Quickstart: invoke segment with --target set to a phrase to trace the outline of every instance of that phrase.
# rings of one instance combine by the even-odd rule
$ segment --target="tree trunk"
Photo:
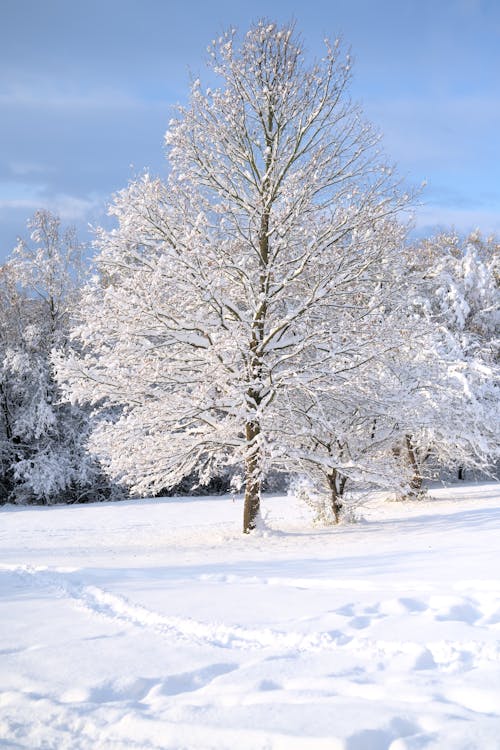
[[[268,202],[270,181],[269,175],[272,163],[273,130],[274,112],[269,105],[267,116],[266,147],[267,145],[266,170],[262,185],[262,210],[258,237],[260,261],[259,280],[259,300],[256,308],[252,325],[252,332],[249,348],[250,355],[249,364],[249,388],[247,392],[247,404],[256,414],[262,403],[262,352],[261,347],[263,342],[268,303],[267,303],[269,279],[267,271],[269,260],[269,227],[272,200]],[[260,498],[262,477],[261,470],[261,450],[259,442],[261,430],[258,414],[248,419],[245,426],[246,445],[245,468],[245,477],[246,483],[244,509],[243,532],[248,534],[255,528],[260,509]]]
[[[419,474],[415,474],[412,478],[410,482],[410,494],[418,494],[422,487],[423,481],[423,477]]]
[[[422,473],[412,439],[410,435],[406,435],[405,439],[408,457],[414,473],[409,485],[410,491],[408,494],[409,499],[418,495],[422,489],[423,479]]]
[[[13,463],[15,459],[15,452],[14,447],[20,443],[20,439],[13,434],[11,423],[11,417],[7,395],[3,383],[0,383],[0,393],[1,397],[0,406],[2,413],[6,439],[7,439],[8,447],[5,458],[2,462],[1,469],[2,473],[0,476],[0,504],[8,503],[11,498],[15,485],[14,478]]]
[[[331,509],[333,513],[336,525],[338,524],[340,519],[340,515],[343,508],[342,496],[345,484],[346,478],[340,477],[340,487],[338,482],[339,478],[337,470],[333,469],[331,473],[327,477],[330,490],[331,504]]]
[[[256,526],[256,521],[260,511],[261,472],[260,471],[260,448],[258,443],[258,439],[260,434],[260,426],[257,420],[247,422],[245,429],[247,448],[245,460],[245,475],[246,481],[244,507],[243,532],[250,533]]]

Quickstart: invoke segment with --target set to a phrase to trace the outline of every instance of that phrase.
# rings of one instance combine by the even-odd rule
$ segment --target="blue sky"
[[[112,193],[145,167],[164,174],[163,138],[173,105],[186,99],[190,71],[203,79],[206,44],[223,29],[233,25],[243,30],[262,16],[282,22],[294,17],[310,58],[320,54],[324,36],[341,37],[351,47],[355,62],[352,96],[361,102],[368,118],[383,132],[385,150],[411,185],[428,182],[415,216],[419,233],[430,232],[436,225],[453,226],[464,232],[474,228],[500,233],[500,0],[320,0],[255,0],[251,3],[222,0],[180,0],[0,0],[0,262],[11,251],[18,235],[25,235],[25,221],[38,207],[47,207],[78,228],[82,238],[88,239],[87,225],[101,222]]]

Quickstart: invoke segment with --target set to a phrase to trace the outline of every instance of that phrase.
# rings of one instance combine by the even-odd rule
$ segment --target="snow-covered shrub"
[[[346,524],[358,523],[362,520],[359,509],[367,495],[359,491],[355,494],[347,489],[341,494],[337,516],[332,505],[332,496],[327,490],[314,484],[309,477],[295,477],[290,484],[289,493],[311,510],[313,524],[320,526],[329,526],[341,523]]]

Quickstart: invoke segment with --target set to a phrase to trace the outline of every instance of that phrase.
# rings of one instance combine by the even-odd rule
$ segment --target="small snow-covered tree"
[[[244,463],[245,487],[244,532],[253,529],[259,510],[262,476],[271,465],[283,463],[286,442],[281,424],[285,400],[312,392],[316,376],[323,378],[327,366],[335,377],[335,360],[355,370],[363,359],[355,342],[341,336],[341,321],[348,308],[359,308],[354,332],[368,325],[374,292],[383,288],[385,270],[399,261],[394,242],[383,239],[379,227],[406,202],[378,150],[378,138],[347,94],[352,65],[339,44],[325,44],[324,58],[308,67],[293,28],[261,21],[250,29],[238,48],[232,29],[210,45],[210,64],[222,86],[210,91],[194,80],[189,106],[180,108],[166,135],[170,169],[167,183],[145,175],[117,194],[109,212],[119,220],[117,229],[98,233],[97,275],[84,294],[82,319],[74,334],[84,347],[84,355],[60,360],[59,375],[76,399],[120,410],[120,418],[101,423],[92,443],[112,474],[141,493],[173,485],[196,469],[202,482],[228,464]]]
[[[82,270],[81,257],[83,246],[78,243],[74,231],[61,232],[59,219],[46,211],[38,211],[29,223],[31,237],[29,242],[21,240],[3,269],[0,278],[0,345],[2,360],[0,375],[0,395],[1,401],[0,438],[2,469],[2,499],[17,502],[72,502],[92,498],[98,499],[109,492],[109,483],[85,447],[90,427],[90,414],[80,407],[61,402],[59,389],[54,378],[50,359],[52,348],[65,348],[72,315],[78,299]]]
[[[330,317],[331,351],[336,353],[325,358],[322,367],[315,367],[311,388],[303,380],[299,389],[290,388],[283,400],[284,408],[281,427],[284,439],[284,464],[291,473],[303,472],[308,476],[305,484],[314,495],[319,517],[338,523],[345,510],[345,489],[351,487],[364,489],[401,483],[401,474],[395,465],[391,447],[400,435],[398,378],[426,333],[426,326],[415,322],[408,310],[409,292],[416,280],[412,278],[401,251],[406,237],[405,227],[389,221],[379,224],[370,241],[384,248],[378,263],[371,267],[373,281],[375,269],[380,284],[366,284],[364,290],[357,279],[348,297],[350,303],[322,312]]]
[[[397,290],[389,291],[390,275],[385,274],[384,315],[371,315],[369,328],[368,358],[363,368],[344,372],[341,381],[331,375],[306,398],[292,398],[290,406],[295,418],[289,421],[290,456],[298,467],[307,467],[309,477],[305,487],[321,520],[337,521],[346,506],[344,489],[377,486],[393,490],[399,497],[416,497],[421,492],[424,478],[434,476],[441,469],[473,468],[488,471],[498,458],[499,445],[498,336],[498,284],[495,280],[494,268],[498,258],[498,245],[493,238],[486,241],[476,234],[464,241],[452,233],[427,240],[405,252],[407,266],[405,275],[393,278]],[[362,329],[349,335],[359,352],[367,351]],[[350,319],[344,315],[341,330],[350,331]]]

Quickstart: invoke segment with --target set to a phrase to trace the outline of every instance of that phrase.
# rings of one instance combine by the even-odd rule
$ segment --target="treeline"
[[[314,508],[319,519],[326,521],[339,517],[347,490],[378,485],[411,497],[420,491],[425,477],[435,477],[444,471],[461,479],[467,470],[493,472],[498,458],[498,412],[500,404],[495,365],[498,361],[499,242],[494,238],[485,239],[477,232],[463,239],[451,231],[400,248],[414,276],[414,307],[420,318],[429,315],[435,325],[434,334],[453,351],[453,360],[447,358],[446,377],[435,361],[428,372],[416,360],[406,363],[411,388],[394,394],[394,384],[386,374],[369,383],[368,371],[356,373],[357,388],[344,376],[342,399],[337,398],[329,415],[323,408],[320,416],[307,406],[301,411],[315,450],[294,452],[295,468],[278,459],[275,465],[286,470],[279,474],[271,471],[267,480],[271,489],[283,489],[291,477],[298,493]],[[30,240],[21,241],[0,271],[1,358],[0,397],[0,502],[51,504],[120,499],[129,493],[117,475],[111,477],[88,448],[88,440],[104,418],[89,405],[73,403],[64,398],[54,375],[53,354],[74,356],[71,328],[82,318],[83,291],[90,282],[88,265],[83,260],[85,247],[78,242],[74,230],[61,231],[59,218],[41,210],[29,221]],[[153,488],[156,493],[183,494],[240,490],[244,482],[241,463],[229,461],[200,481],[196,466],[177,483]],[[113,425],[123,414],[123,409],[107,409],[106,419]],[[416,350],[420,349],[417,317],[415,321]],[[390,412],[387,408],[387,394],[394,403]],[[296,429],[300,421],[294,418],[288,425]],[[98,308],[85,312],[98,318]],[[135,437],[139,446],[142,436],[139,428]],[[373,389],[367,402],[366,388]],[[370,362],[370,380],[375,375]],[[298,439],[306,446],[305,434]]]
[[[499,392],[495,366],[498,361],[498,320],[499,242],[475,233],[463,239],[451,231],[399,248],[412,281],[411,315],[416,344],[409,351],[419,351],[430,370],[423,370],[418,358],[406,360],[406,372],[395,377],[386,370],[375,374],[372,360],[367,369],[355,368],[357,385],[353,392],[353,378],[342,377],[342,398],[337,397],[328,413],[323,402],[320,413],[311,408],[311,402],[295,406],[296,413],[285,429],[303,429],[290,461],[277,458],[266,479],[271,489],[283,489],[291,476],[298,493],[313,506],[319,519],[327,521],[339,516],[347,490],[358,487],[380,486],[411,496],[419,493],[424,479],[445,471],[462,478],[467,470],[494,471],[498,455],[498,424]],[[82,297],[91,284],[89,266],[83,259],[85,249],[71,229],[62,232],[59,218],[46,211],[38,211],[29,222],[30,239],[21,241],[0,271],[0,341],[2,365],[0,375],[0,502],[53,504],[119,499],[128,495],[127,486],[119,485],[120,475],[110,476],[99,462],[99,451],[89,452],[88,440],[104,421],[115,425],[124,414],[123,408],[96,413],[88,404],[72,403],[64,397],[55,377],[53,359],[76,355],[70,331],[86,316],[99,318],[100,311]],[[202,461],[175,483],[158,484],[153,491],[166,494],[239,490],[243,485],[242,463],[228,461],[200,480]],[[424,318],[433,322],[434,347],[445,342],[454,358],[445,357],[446,369],[437,367],[418,342],[429,344],[429,328],[423,338],[420,326]],[[393,365],[401,366],[401,352],[390,352]],[[143,436],[138,428],[135,438],[138,447]],[[172,451],[176,451],[176,435],[171,436]],[[304,450],[309,440],[315,450]],[[273,466],[285,470],[277,474]]]

